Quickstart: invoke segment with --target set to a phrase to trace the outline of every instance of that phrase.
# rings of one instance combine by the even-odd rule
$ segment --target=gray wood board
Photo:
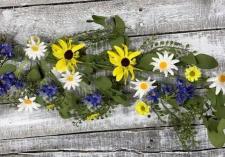
[[[7,105],[0,105],[0,139],[22,138],[24,137],[41,136],[72,133],[77,132],[101,131],[105,130],[124,129],[135,128],[150,127],[167,126],[167,124],[163,124],[158,121],[156,115],[152,114],[151,119],[139,116],[134,112],[133,106],[129,108],[123,108],[119,107],[107,118],[103,120],[99,120],[94,122],[84,122],[78,127],[73,126],[72,120],[64,120],[60,118],[57,112],[48,112],[44,109],[35,112],[31,114],[27,113],[21,113],[16,110],[16,108],[10,107]],[[179,41],[184,43],[188,43],[192,44],[192,48],[204,53],[212,55],[216,57],[219,61],[220,65],[217,69],[217,71],[224,71],[225,65],[224,56],[225,58],[225,30],[215,31],[210,31],[187,33],[182,33],[165,35],[161,35],[157,36],[160,40],[174,40]],[[132,47],[138,47],[146,37],[132,37]]]
[[[64,35],[70,35],[74,33],[92,29],[96,29],[100,27],[95,24],[85,22],[90,19],[93,14],[109,16],[117,14],[121,16],[126,22],[129,35],[141,35],[162,33],[181,32],[215,29],[221,29],[225,28],[225,0],[169,0],[162,0],[158,1],[150,0],[134,0],[130,1],[124,0],[114,0],[112,1],[103,1],[88,3],[80,3],[60,5],[35,6],[22,8],[8,9],[0,9],[0,33],[6,33],[14,36],[17,41],[21,43],[25,43],[28,37],[35,34],[46,37],[53,38],[60,37]]]
[[[66,151],[103,152],[109,152],[124,151],[142,153],[152,153],[172,151],[181,151],[182,149],[175,132],[172,127],[157,127],[153,129],[138,129],[119,131],[112,131],[89,133],[79,133],[63,135],[51,136],[36,137],[24,138],[20,138],[0,141],[0,154],[19,153],[39,152],[58,151]],[[204,126],[200,125],[196,127],[197,134],[195,139],[200,143],[196,146],[191,149],[196,151],[208,149],[213,147],[208,141],[207,136],[207,132]]]
[[[67,4],[80,3],[84,3],[98,1],[102,1],[100,0],[1,0],[0,3],[0,8],[10,8],[21,7],[25,7],[39,5],[58,5]],[[106,1],[108,0],[104,0]]]
[[[213,149],[209,150],[203,150],[191,152],[173,151],[175,152],[166,152],[148,153],[144,153],[128,151],[124,151],[106,152],[84,152],[86,151],[80,152],[75,152],[57,151],[53,152],[31,153],[19,153],[15,155],[2,155],[5,157],[15,157],[13,156],[20,157],[224,157],[225,151],[224,149]]]

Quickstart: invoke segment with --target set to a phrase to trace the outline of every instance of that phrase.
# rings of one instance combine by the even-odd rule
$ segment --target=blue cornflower
[[[0,44],[0,56],[4,56],[8,58],[10,58],[14,56],[14,54],[13,50],[12,45],[5,43],[4,44]]]
[[[48,96],[48,97],[52,97],[55,96],[58,91],[58,90],[57,86],[56,86],[52,84],[50,85],[43,85],[40,90],[40,92]]]
[[[164,94],[168,94],[166,95],[172,94],[172,93],[174,90],[173,86],[171,85],[162,85],[161,88],[161,92]]]
[[[96,93],[92,94],[91,94],[85,97],[84,100],[86,102],[94,106],[95,107],[101,104],[102,100],[102,96],[100,94]]]
[[[177,87],[176,100],[178,104],[182,104],[187,100],[193,97],[195,91],[195,87],[192,85],[187,85],[185,81],[178,78],[176,82],[177,83],[176,86]]]
[[[24,82],[21,80],[16,80],[14,83],[15,87],[19,89],[24,87]]]
[[[152,101],[154,103],[158,103],[159,102],[159,98],[160,94],[158,90],[155,88],[151,90],[150,90],[147,95],[147,99],[148,101]]]

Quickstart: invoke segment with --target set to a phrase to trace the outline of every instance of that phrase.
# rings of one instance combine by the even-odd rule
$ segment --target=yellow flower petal
[[[191,67],[185,69],[185,76],[187,80],[191,82],[198,81],[198,80],[201,76],[201,72],[199,68],[195,66],[191,66]]]
[[[131,80],[134,80],[135,78],[134,72],[134,68],[131,66],[129,66],[128,69],[131,74]]]
[[[137,52],[130,52],[128,57],[130,60],[140,55],[142,53],[139,51],[135,51]]]
[[[125,57],[128,58],[129,52],[128,51],[128,47],[125,45],[123,45],[125,54]]]
[[[68,49],[67,44],[64,40],[60,39],[59,38],[58,42],[64,51],[67,51]]]
[[[83,43],[81,43],[77,45],[73,45],[72,47],[72,51],[75,52],[83,48],[84,46],[85,48],[85,44]]]
[[[56,70],[60,72],[63,72],[67,70],[67,66],[66,61],[65,59],[63,59],[59,60],[56,64]]]
[[[117,46],[114,46],[114,47],[118,53],[120,57],[124,58],[122,57],[124,57],[124,53],[123,49]]]
[[[53,53],[53,54],[56,58],[61,59],[64,57],[64,50],[63,52],[62,48],[55,44],[52,44],[51,46]]]
[[[121,67],[116,67],[113,71],[113,76],[116,76],[116,81],[120,81],[122,79],[123,75],[123,68]]]

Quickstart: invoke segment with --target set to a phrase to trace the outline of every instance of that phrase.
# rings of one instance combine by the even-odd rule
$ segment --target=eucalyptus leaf
[[[213,145],[218,148],[220,147],[224,147],[223,146],[225,142],[225,135],[224,134],[220,132],[210,131],[208,129],[208,137],[212,145]]]
[[[190,54],[183,56],[180,58],[180,61],[184,63],[189,65],[194,64],[198,63],[197,62],[194,55],[191,53]]]
[[[214,57],[204,54],[199,54],[195,56],[197,62],[197,66],[200,68],[205,69],[212,69],[217,67],[218,66],[218,62],[217,61]]]
[[[218,132],[220,132],[224,133],[225,125],[225,119],[221,119],[219,123],[217,128]]]
[[[143,54],[143,55],[139,61],[138,62],[137,68],[143,69],[144,70],[151,71],[153,69],[153,65],[151,65],[149,64],[153,61],[152,58],[158,56],[154,53],[145,53],[147,54]]]
[[[33,67],[27,75],[27,79],[30,81],[39,81],[43,78],[42,77],[40,70],[36,65],[35,67]]]
[[[108,90],[112,87],[112,83],[110,79],[104,76],[100,76],[102,77],[98,77],[94,82],[96,86],[96,88],[100,89],[101,90]]]
[[[7,73],[16,71],[16,66],[12,64],[5,64],[1,67],[0,68],[0,75]]]

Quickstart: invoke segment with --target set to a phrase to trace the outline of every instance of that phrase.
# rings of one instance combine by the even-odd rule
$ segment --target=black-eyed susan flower
[[[157,53],[158,57],[159,58],[154,58],[153,56],[152,60],[155,61],[150,64],[154,66],[153,71],[158,70],[161,72],[162,72],[166,75],[164,76],[167,77],[169,72],[171,75],[175,75],[174,74],[173,70],[178,70],[178,68],[174,65],[180,61],[176,59],[173,59],[174,55],[175,54],[169,54],[166,50],[163,54]]]
[[[148,77],[148,79],[146,80],[140,80],[136,79],[136,81],[131,81],[131,85],[132,84],[135,86],[130,88],[132,88],[136,90],[136,92],[134,96],[135,97],[139,97],[139,99],[143,99],[141,98],[145,95],[151,90],[157,87],[152,85],[156,82],[155,80],[151,81],[150,82],[151,78],[152,77]]]
[[[191,82],[198,81],[198,80],[201,76],[201,70],[199,68],[195,66],[191,66],[191,67],[185,69],[185,76],[187,80]]]
[[[46,46],[44,42],[41,42],[40,38],[36,36],[31,36],[29,40],[28,39],[27,48],[25,48],[25,53],[28,57],[29,59],[36,60],[36,59],[40,60],[42,56],[43,57],[45,54],[46,50]]]
[[[217,95],[221,92],[220,91],[224,92],[222,93],[225,94],[225,72],[221,72],[223,73],[219,73],[216,77],[212,77],[207,80],[207,82],[212,82],[212,84],[208,87],[212,88],[216,88],[215,94]]]
[[[72,40],[70,38],[68,42],[67,42],[61,39],[59,39],[58,42],[59,45],[55,44],[52,44],[52,48],[53,54],[59,61],[57,62],[55,67],[57,71],[62,72],[64,72],[68,70],[73,72],[75,71],[75,67],[78,61],[77,62],[77,58],[79,58],[79,50],[86,46],[85,45],[84,43],[81,43],[77,45],[72,44]]]
[[[116,52],[110,51],[106,52],[108,53],[110,62],[115,66],[116,66],[114,70],[113,71],[113,77],[114,75],[116,77],[116,81],[120,81],[123,77],[125,81],[125,83],[128,78],[130,72],[131,76],[131,80],[133,80],[135,79],[134,70],[134,65],[136,65],[136,61],[135,57],[139,56],[142,53],[138,51],[133,52],[129,51],[128,52],[128,47],[125,45],[123,45],[123,48],[116,46],[114,46]]]
[[[144,102],[140,100],[138,100],[135,104],[135,110],[139,115],[148,116],[150,114],[151,108],[151,107]]]

